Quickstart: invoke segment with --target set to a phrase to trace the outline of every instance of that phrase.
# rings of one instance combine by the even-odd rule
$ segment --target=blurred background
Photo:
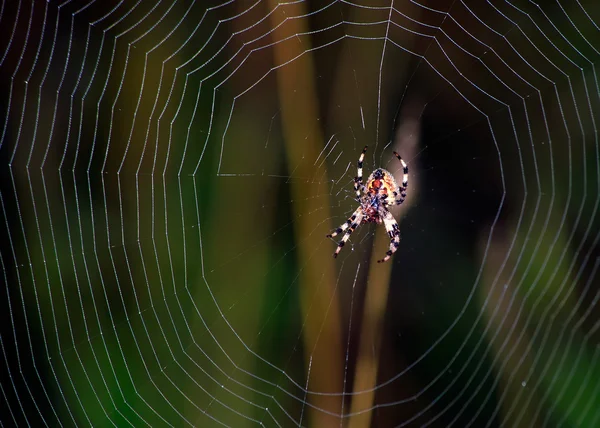
[[[600,162],[596,119],[600,106],[598,75],[600,6],[590,1],[480,1],[444,0],[353,2],[328,0],[320,1],[44,1],[4,2],[0,8],[0,314],[0,423],[4,426],[308,426],[312,427],[471,426],[598,426],[600,417],[599,316]],[[407,202],[391,210],[401,227],[401,246],[389,262],[378,264],[390,245],[383,225],[360,225],[335,260],[336,240],[325,238],[357,209],[353,187],[357,160],[366,144],[365,179],[377,166],[389,170],[400,183],[403,172],[394,149],[409,163]]]

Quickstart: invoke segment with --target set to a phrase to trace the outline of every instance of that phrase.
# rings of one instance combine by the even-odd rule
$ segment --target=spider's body
[[[381,168],[377,168],[368,178],[365,188],[365,192],[360,198],[361,207],[364,213],[363,223],[371,222],[380,224],[383,222],[383,218],[380,214],[381,209],[386,205],[395,205],[394,191],[398,195],[398,186],[394,178],[390,172]]]
[[[398,248],[400,240],[400,231],[397,223],[387,207],[404,203],[408,181],[408,167],[402,158],[395,151],[394,154],[400,161],[403,167],[403,179],[402,186],[398,186],[392,174],[387,170],[380,168],[376,169],[368,178],[365,186],[362,181],[362,166],[367,147],[365,145],[358,162],[358,174],[354,181],[354,186],[356,194],[356,198],[360,205],[349,219],[327,237],[333,237],[340,233],[345,232],[335,252],[334,257],[338,255],[353,231],[362,223],[371,223],[384,224],[390,238],[390,248],[385,257],[377,262],[386,262]]]

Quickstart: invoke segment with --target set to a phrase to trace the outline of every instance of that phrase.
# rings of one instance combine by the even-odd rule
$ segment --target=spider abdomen
[[[377,197],[383,202],[388,205],[394,205],[394,194],[398,192],[398,186],[392,174],[388,171],[379,167],[368,178],[366,185],[366,189],[369,194]]]

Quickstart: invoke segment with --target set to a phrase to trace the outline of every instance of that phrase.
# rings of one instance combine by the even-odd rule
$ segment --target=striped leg
[[[363,216],[363,212],[360,206],[351,217],[347,221],[347,222],[330,235],[327,237],[331,237],[335,236],[345,230],[343,237],[339,242],[333,257],[336,258],[339,253],[342,249],[350,236],[354,231],[361,223]]]
[[[401,163],[403,167],[403,178],[402,185],[398,188],[399,192],[394,192],[394,196],[396,200],[396,205],[402,204],[405,200],[406,196],[406,192],[408,184],[408,166],[402,158],[398,153],[394,151],[394,155],[398,158]]]
[[[344,223],[333,232],[325,236],[329,238],[334,237],[339,234],[345,231],[354,221],[362,210],[359,206],[355,211],[351,217],[347,219],[345,223]]]
[[[363,175],[363,162],[365,154],[367,150],[367,146],[365,146],[359,158],[358,163],[358,168],[357,175],[354,181],[354,187],[356,194],[356,199],[360,202],[361,191],[364,186],[362,181]]]
[[[399,246],[400,240],[400,232],[399,227],[396,221],[391,213],[387,211],[383,220],[385,226],[388,234],[390,238],[390,245],[389,249],[386,253],[386,256],[382,259],[377,261],[379,263],[385,262],[389,260],[396,251]]]

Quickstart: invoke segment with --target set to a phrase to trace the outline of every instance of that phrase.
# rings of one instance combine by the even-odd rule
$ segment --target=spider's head
[[[381,220],[380,210],[382,206],[380,196],[378,192],[371,189],[371,191],[365,194],[361,199],[361,204],[364,215],[363,222],[381,223],[382,219]],[[374,180],[378,188],[379,186],[380,180]]]
[[[363,210],[364,214],[363,221],[365,223],[381,223],[382,221],[382,217],[381,217],[379,212],[378,205],[367,205]]]
[[[378,180],[383,179],[383,178],[385,174],[381,168],[374,170],[373,173],[373,179],[377,179]]]

